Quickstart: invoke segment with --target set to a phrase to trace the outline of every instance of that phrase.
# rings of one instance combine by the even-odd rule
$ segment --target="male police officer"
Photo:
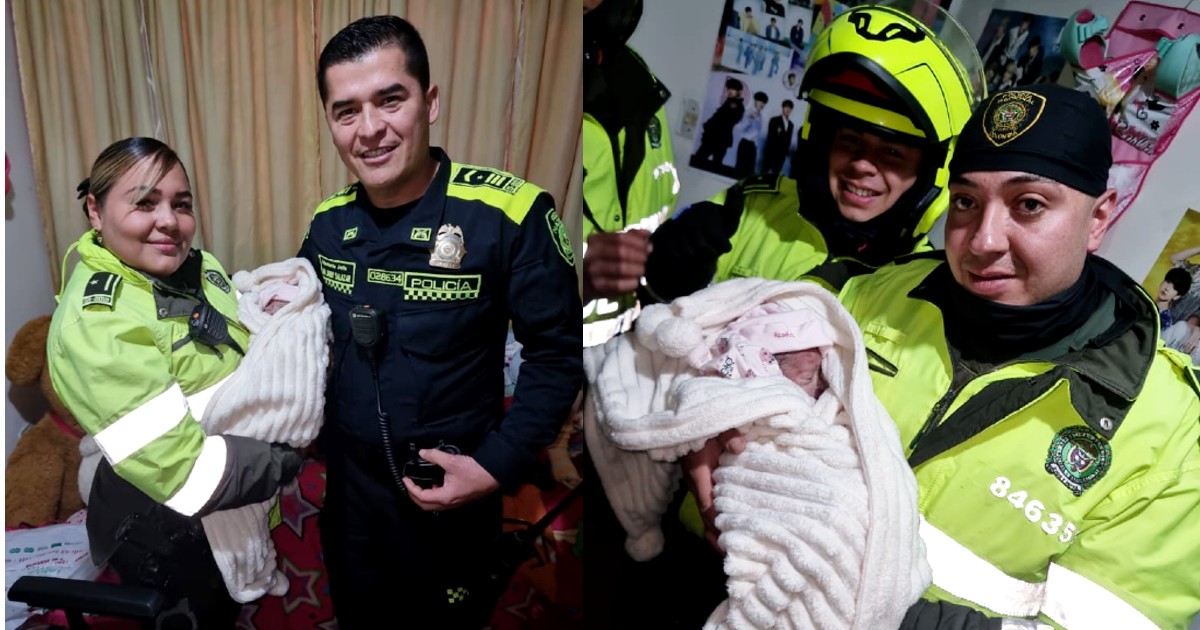
[[[631,328],[638,311],[635,289],[639,286],[649,249],[649,235],[673,210],[679,187],[665,111],[670,92],[625,42],[637,27],[642,11],[642,0],[608,0],[602,3],[585,2],[584,101],[583,133],[584,185],[584,347],[596,346]]]
[[[538,449],[553,440],[581,386],[581,311],[571,246],[548,193],[506,172],[451,162],[441,149],[429,146],[429,128],[439,115],[438,86],[430,84],[427,52],[415,27],[395,16],[358,19],[334,36],[320,54],[318,82],[332,139],[344,163],[359,180],[318,205],[301,252],[321,274],[332,313],[334,344],[323,447],[328,459],[328,493],[322,517],[322,539],[335,609],[341,628],[376,627],[382,613],[402,620],[403,627],[482,627],[492,610],[486,582],[491,543],[500,531],[500,489],[518,485],[536,462]],[[505,339],[510,320],[525,359],[510,410],[504,412],[502,375]]]
[[[905,619],[905,628],[995,628],[999,618],[1014,619],[999,627],[1031,627],[1043,621],[1069,628],[1184,628],[1200,606],[1200,389],[1188,358],[1159,344],[1157,312],[1152,298],[1124,273],[1092,253],[1102,244],[1117,192],[1106,187],[1111,155],[1104,111],[1085,94],[1052,84],[999,92],[975,112],[962,131],[951,166],[951,204],[946,225],[946,250],[849,280],[839,296],[863,329],[876,393],[894,419],[920,487],[921,530],[934,583]]]

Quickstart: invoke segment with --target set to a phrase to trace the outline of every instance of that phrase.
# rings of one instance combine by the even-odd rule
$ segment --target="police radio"
[[[188,335],[174,344],[172,349],[177,350],[184,346],[189,340],[210,347],[219,359],[223,356],[217,346],[227,345],[243,356],[245,352],[236,341],[229,332],[228,322],[225,316],[206,301],[202,299],[194,308],[188,319]]]
[[[352,308],[349,312],[351,333],[355,343],[367,353],[373,373],[377,371],[382,353],[386,331],[386,321],[377,310],[368,305],[360,305]]]
[[[371,368],[377,405],[377,414],[387,466],[397,489],[403,494],[407,494],[407,489],[403,484],[401,472],[392,448],[388,415],[382,408],[379,386],[378,369],[386,334],[386,321],[377,310],[368,305],[354,306],[349,312],[352,337],[356,344],[366,352]]]

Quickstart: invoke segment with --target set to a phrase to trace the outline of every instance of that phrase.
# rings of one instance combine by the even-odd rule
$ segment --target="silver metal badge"
[[[461,227],[445,224],[439,228],[434,245],[430,248],[431,254],[429,264],[434,267],[449,269],[460,269],[462,260],[466,253],[465,243]]]

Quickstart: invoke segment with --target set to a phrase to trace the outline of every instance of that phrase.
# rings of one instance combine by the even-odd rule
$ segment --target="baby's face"
[[[820,372],[822,353],[819,349],[812,349],[781,353],[774,355],[784,376],[801,387],[814,398],[824,391],[826,384]]]

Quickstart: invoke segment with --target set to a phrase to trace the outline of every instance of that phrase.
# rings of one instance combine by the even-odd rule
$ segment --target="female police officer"
[[[232,628],[241,607],[230,598],[204,535],[200,517],[214,511],[264,501],[296,475],[302,457],[290,448],[241,437],[205,435],[198,420],[208,399],[239,364],[250,335],[236,320],[237,301],[225,271],[209,253],[190,248],[196,225],[189,179],[176,153],[153,138],[129,138],[110,145],[100,154],[79,190],[92,228],[74,245],[81,258],[59,298],[48,338],[48,362],[55,391],[104,453],[91,488],[87,525],[93,561],[112,565],[125,583],[151,586],[165,591],[167,611],[178,611],[203,628]]]

